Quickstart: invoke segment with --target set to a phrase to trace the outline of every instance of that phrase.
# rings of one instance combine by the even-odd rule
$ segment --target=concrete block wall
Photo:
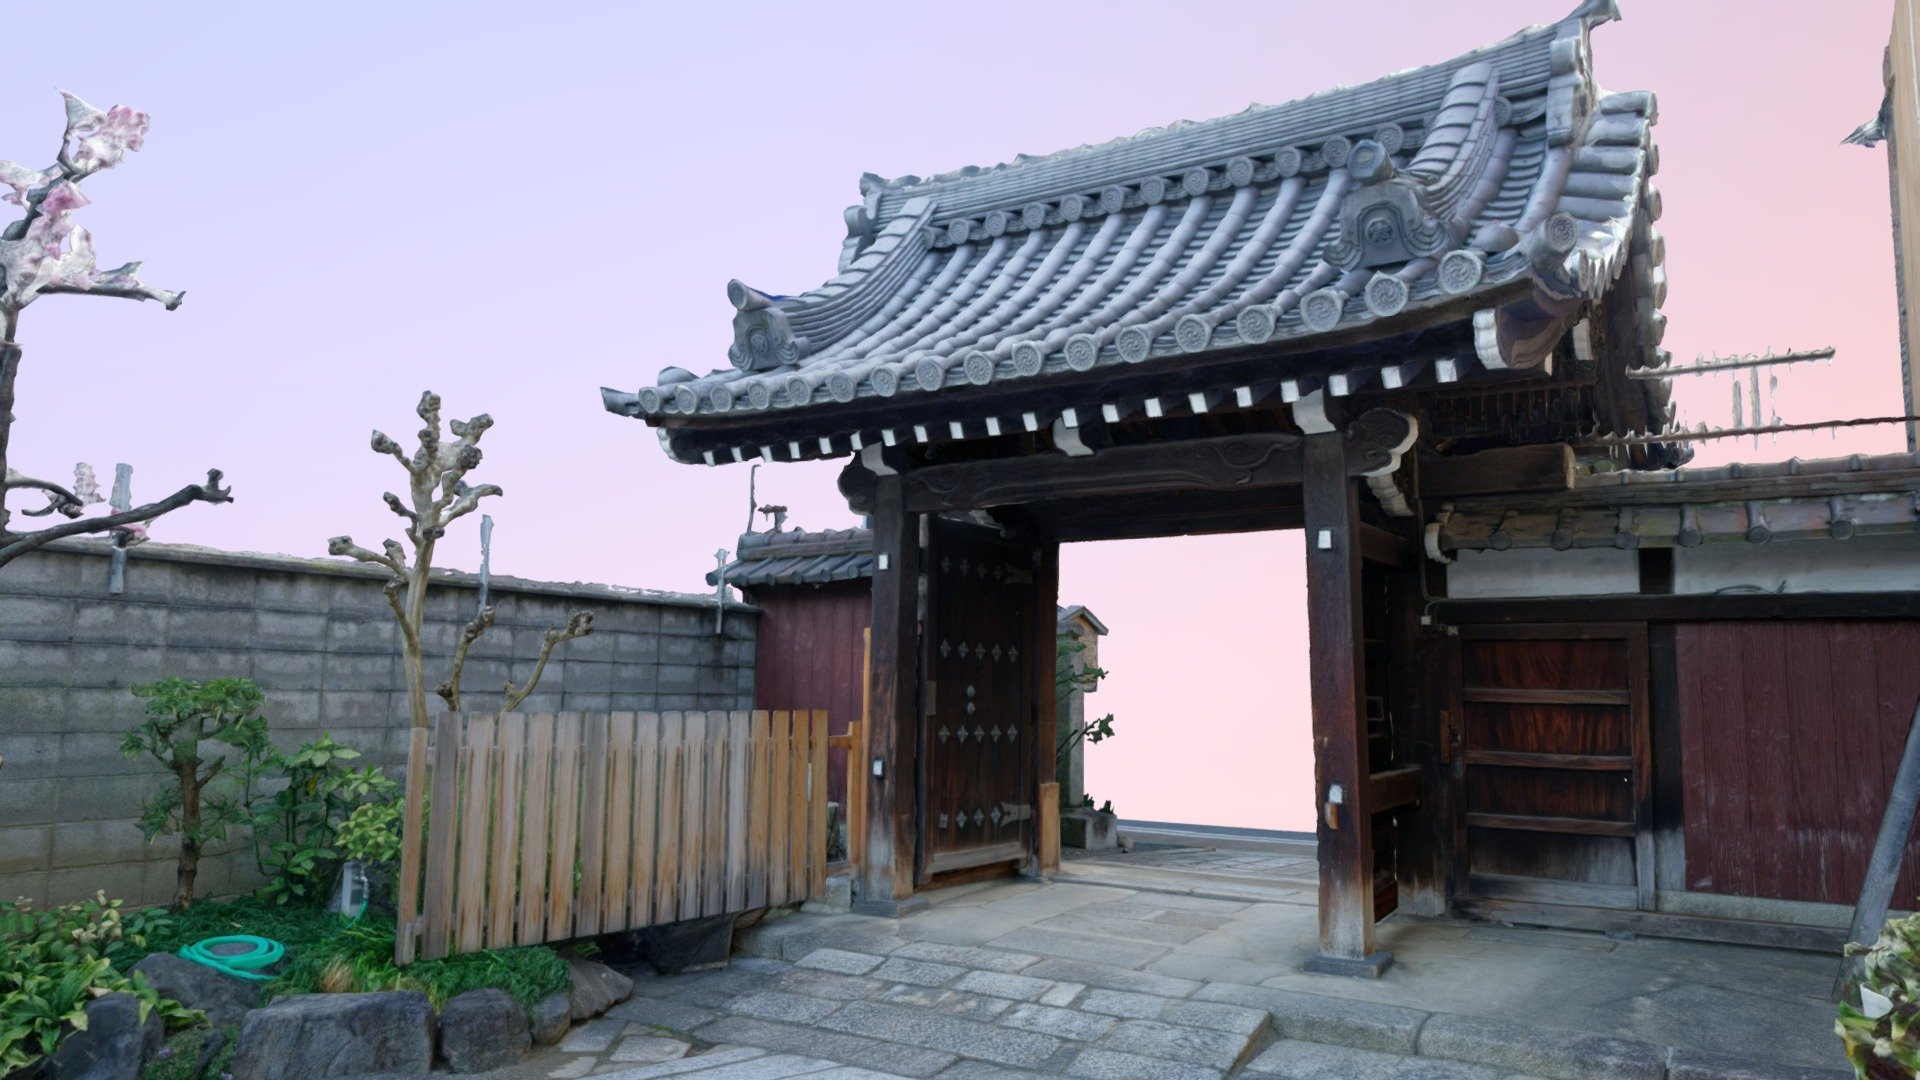
[[[245,675],[261,685],[275,742],[290,747],[326,731],[398,777],[404,762],[409,724],[396,624],[382,592],[383,572],[353,564],[148,543],[130,550],[123,594],[107,593],[110,553],[95,541],[65,541],[0,568],[0,897],[59,903],[104,890],[131,903],[162,903],[173,897],[177,842],[165,837],[148,846],[135,824],[139,806],[166,777],[154,761],[122,758],[119,742],[143,715],[131,685],[172,675],[201,679]],[[751,708],[758,611],[731,603],[718,636],[712,597],[495,577],[489,589],[497,623],[471,650],[462,684],[468,709],[497,708],[504,680],[528,678],[545,631],[582,607],[595,613],[595,633],[560,646],[524,712]],[[428,688],[443,679],[458,633],[477,608],[477,582],[471,575],[445,574],[429,595],[426,632]],[[201,893],[241,892],[259,883],[250,850],[237,837],[201,863]]]

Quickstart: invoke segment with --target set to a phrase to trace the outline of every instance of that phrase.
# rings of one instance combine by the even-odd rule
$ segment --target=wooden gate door
[[[1645,629],[1636,625],[1467,627],[1460,629],[1458,697],[1454,708],[1460,812],[1455,849],[1462,854],[1455,892],[1466,898],[1651,910],[1654,888]]]
[[[1032,549],[1002,538],[996,530],[935,518],[926,570],[929,615],[923,639],[925,672],[920,762],[922,774],[918,879],[923,884],[935,874],[1025,858],[1033,845],[1035,740],[1045,733],[1031,718],[1027,678],[1031,670],[1034,581]]]

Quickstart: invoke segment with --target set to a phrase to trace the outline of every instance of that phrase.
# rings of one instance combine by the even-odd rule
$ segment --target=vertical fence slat
[[[812,713],[797,710],[793,715],[792,749],[788,764],[790,773],[787,847],[788,903],[799,902],[807,897],[807,878],[808,829],[810,822],[808,773],[811,744],[810,734]]]
[[[707,713],[705,804],[702,825],[703,863],[701,879],[701,909],[703,915],[711,916],[725,912],[726,880],[726,761],[730,748],[730,724],[726,711],[711,711]]]
[[[705,812],[705,793],[707,737],[707,715],[703,712],[690,712],[685,715],[681,825],[678,903],[679,919],[698,918],[701,902],[701,872],[703,868],[703,819]]]
[[[579,714],[564,713],[556,717],[555,779],[551,813],[552,837],[549,854],[548,885],[547,940],[562,940],[572,936],[574,909],[574,875],[577,858],[579,813],[581,724]]]
[[[769,847],[770,778],[769,771],[772,738],[770,714],[764,710],[751,713],[747,850],[747,905],[748,909],[764,907],[767,903],[767,870]]]
[[[683,779],[685,714],[678,712],[670,712],[663,715],[660,737],[661,772],[658,799],[658,852],[655,877],[655,900],[652,921],[657,924],[678,921],[679,903],[678,877],[680,873],[680,828]]]
[[[632,869],[631,858],[632,796],[634,713],[618,712],[611,716],[608,749],[611,779],[608,797],[606,855],[602,911],[603,929],[607,932],[632,928],[628,908],[629,886]]]
[[[824,710],[812,713],[812,731],[810,761],[810,811],[807,897],[811,899],[821,897],[825,891],[826,867],[828,845],[827,828],[829,736],[828,714]]]
[[[552,769],[555,723],[552,713],[537,713],[527,721],[526,758],[522,772],[524,821],[521,830],[518,930],[515,941],[522,946],[546,941],[546,872],[548,864]]]
[[[604,880],[608,770],[609,716],[605,714],[586,714],[579,718],[582,729],[580,836],[579,857],[580,879],[576,888],[574,936],[598,935],[602,930],[601,903],[604,893]]]
[[[487,923],[485,941],[487,948],[500,948],[513,944],[519,838],[524,817],[520,802],[521,777],[525,759],[524,744],[525,717],[518,714],[502,714],[498,720],[495,738],[494,759],[493,829],[490,842],[489,879],[486,902]]]
[[[634,781],[633,824],[631,836],[629,916],[633,926],[644,926],[653,924],[654,900],[654,885],[657,873],[657,858],[655,845],[661,764],[661,716],[657,713],[640,713],[636,719],[634,750]]]
[[[864,856],[868,765],[867,744],[865,738],[866,724],[864,720],[856,720],[849,725],[850,746],[847,762],[848,773],[846,787],[848,805],[843,814],[847,838],[847,861],[856,878]]]
[[[433,748],[433,770],[430,778],[432,805],[437,807],[438,824],[429,822],[423,931],[422,958],[435,959],[447,956],[451,936],[453,908],[454,858],[458,833],[458,805],[456,796],[463,726],[460,714],[444,713],[438,719]]]
[[[772,713],[772,747],[770,765],[769,818],[767,871],[767,906],[780,906],[788,901],[790,880],[788,871],[790,798],[792,746],[791,741],[791,711],[779,710]]]
[[[492,716],[468,717],[465,744],[461,753],[462,797],[455,903],[456,919],[456,952],[472,952],[484,947],[485,895],[492,787],[489,781],[495,720]]]
[[[424,860],[425,806],[429,765],[430,732],[426,728],[416,727],[410,731],[405,784],[401,856],[396,900],[399,924],[395,949],[395,965],[404,966],[412,962],[418,951],[421,930],[420,917],[420,886]]]
[[[726,857],[727,861],[725,909],[729,911],[747,910],[746,866],[750,770],[752,755],[752,713],[745,711],[729,713],[728,800],[726,818]]]
[[[1050,874],[1058,871],[1060,862],[1060,807],[1059,784],[1053,780],[1039,785],[1039,801],[1037,825],[1039,832],[1037,844],[1040,874]]]

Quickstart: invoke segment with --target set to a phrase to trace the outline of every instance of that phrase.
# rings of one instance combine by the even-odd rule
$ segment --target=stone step
[[[1463,1077],[1537,1077],[1543,1080],[1851,1080],[1854,1074],[1847,1068],[1815,1068],[1769,1063],[1635,1040],[1488,1018],[1440,1013],[1272,988],[1210,983],[1194,993],[1194,1002],[1216,1002],[1267,1009],[1282,1045],[1312,1044],[1380,1055],[1382,1059],[1478,1066],[1482,1071],[1457,1074]],[[1311,1069],[1311,1050],[1298,1047],[1268,1050],[1272,1064],[1303,1056],[1295,1071]],[[1432,1075],[1450,1080],[1456,1074],[1443,1071]]]

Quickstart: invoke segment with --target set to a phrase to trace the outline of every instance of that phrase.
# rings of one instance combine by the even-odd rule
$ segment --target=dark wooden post
[[[1376,978],[1393,960],[1375,944],[1369,753],[1366,736],[1360,590],[1361,561],[1356,483],[1347,474],[1345,435],[1338,430],[1306,436],[1302,480],[1309,608],[1310,674],[1318,822],[1320,951],[1304,965],[1311,972]]]
[[[1029,699],[1033,718],[1027,726],[1033,741],[1033,773],[1027,785],[1037,799],[1045,799],[1050,791],[1056,813],[1047,814],[1044,807],[1035,807],[1035,873],[1048,873],[1043,855],[1051,845],[1057,864],[1059,786],[1054,783],[1058,741],[1056,662],[1058,627],[1059,544],[1051,539],[1037,538],[1032,591],[1032,633]],[[1047,826],[1055,831],[1050,841],[1039,834]]]
[[[918,605],[920,556],[918,515],[905,513],[900,476],[888,474],[877,479],[871,516],[875,558],[872,591],[871,658],[867,776],[868,805],[864,864],[860,867],[855,912],[895,916],[916,905],[913,897],[918,724]]]

